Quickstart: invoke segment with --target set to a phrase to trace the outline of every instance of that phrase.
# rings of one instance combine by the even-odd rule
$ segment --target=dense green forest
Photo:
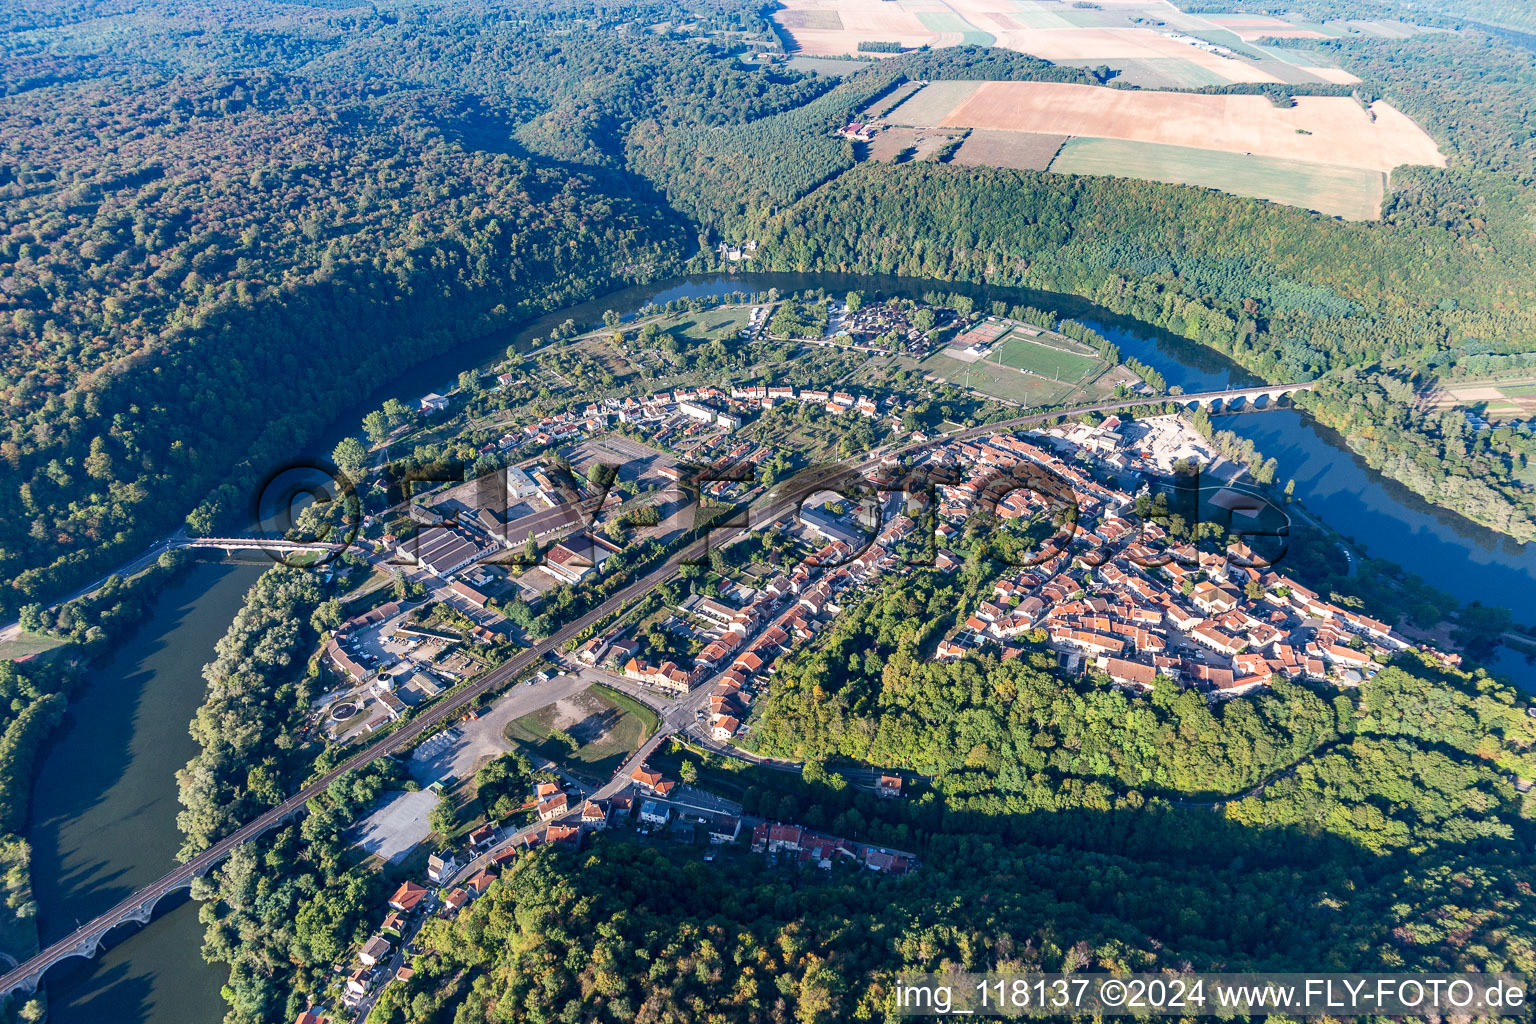
[[[370,378],[528,313],[590,295],[616,279],[657,273],[679,241],[677,224],[655,204],[607,192],[594,177],[455,140],[456,125],[482,121],[473,100],[266,72],[110,72],[98,65],[94,77],[32,88],[0,100],[0,124],[11,144],[0,173],[7,233],[0,241],[5,287],[0,293],[0,389],[11,413],[0,453],[17,484],[0,494],[0,572],[8,581],[0,605],[11,610],[125,558],[153,531],[165,531],[218,486],[194,522],[241,525],[255,480],[294,455],[337,411],[366,394]]]
[[[323,622],[319,621],[324,595],[314,572],[278,565],[266,571],[251,589],[228,631],[215,645],[216,658],[202,669],[209,693],[189,727],[201,750],[177,775],[183,809],[176,820],[185,837],[182,857],[194,855],[268,808],[281,802],[310,771],[314,752],[305,750],[300,735],[311,697],[320,691],[319,669],[310,661]]]
[[[375,911],[387,894],[379,874],[359,864],[346,833],[358,816],[366,812],[386,789],[399,787],[401,771],[394,761],[386,759],[336,779],[323,795],[311,801],[303,820],[244,845],[207,876],[194,881],[193,897],[203,902],[198,914],[205,927],[204,958],[229,965],[230,977],[224,991],[230,1005],[226,1022],[291,1021],[305,1008],[305,996],[345,954],[378,927]]]
[[[1509,856],[1486,863],[1461,855],[1424,856],[1371,873],[1329,856],[1331,846],[1281,828],[1262,833],[1224,824],[1206,811],[1124,806],[1108,811],[1041,816],[1040,829],[1058,828],[1056,837],[1038,845],[1003,844],[980,832],[952,838],[915,877],[900,879],[841,873],[826,881],[764,871],[758,862],[680,863],[659,851],[622,849],[608,842],[580,856],[545,852],[525,859],[454,922],[433,922],[423,931],[413,979],[388,987],[369,1020],[398,1024],[454,1020],[649,1022],[704,1019],[755,1022],[886,1020],[892,982],[899,970],[1105,971],[1319,964],[1334,969],[1404,970],[1527,964],[1532,951],[1522,918],[1534,909],[1529,890],[1511,886],[1520,864]]]

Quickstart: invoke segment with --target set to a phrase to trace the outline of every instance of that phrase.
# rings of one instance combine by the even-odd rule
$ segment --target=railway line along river
[[[29,830],[44,943],[56,938],[171,866],[180,841],[174,773],[195,753],[187,725],[205,694],[200,672],[264,564],[198,564],[160,598],[152,615],[111,657],[95,667],[40,761]],[[1220,425],[1250,439],[1279,464],[1278,479],[1295,479],[1297,499],[1341,534],[1361,541],[1370,555],[1400,563],[1459,599],[1521,608],[1536,586],[1536,546],[1522,546],[1427,503],[1366,467],[1341,438],[1294,410],[1222,417]],[[328,434],[302,455],[323,456],[388,396],[415,400],[432,384],[450,383],[465,366],[492,366],[512,344],[524,347],[566,319],[594,325],[608,308],[629,316],[649,302],[733,292],[825,290],[918,297],[930,290],[1027,303],[1083,320],[1188,392],[1262,383],[1215,353],[1150,326],[1109,314],[1076,297],[921,280],[837,274],[709,274],[628,288],[544,317],[511,331],[474,340],[402,373],[338,414]],[[52,1024],[211,1024],[223,1017],[222,969],[203,963],[197,906],[189,902],[170,910],[90,963],[59,969],[47,979]],[[1505,651],[1491,666],[1536,689],[1536,674],[1523,657]]]

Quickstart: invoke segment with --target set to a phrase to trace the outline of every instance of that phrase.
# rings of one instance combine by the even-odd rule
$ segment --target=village
[[[1242,534],[1277,511],[1238,483],[1245,467],[1225,460],[1183,415],[1083,417],[1029,431],[931,430],[912,424],[910,395],[768,383],[673,387],[537,416],[486,444],[481,455],[515,462],[477,479],[439,489],[408,506],[408,521],[374,519],[372,541],[417,596],[376,603],[334,629],[323,652],[338,686],[317,703],[317,724],[331,741],[346,743],[391,726],[528,644],[529,618],[560,593],[603,578],[608,563],[646,544],[670,545],[687,531],[700,501],[740,506],[772,496],[775,484],[808,464],[795,452],[749,428],[775,411],[802,410],[870,427],[859,485],[819,490],[719,553],[692,585],[653,594],[574,641],[508,692],[417,747],[409,767],[422,789],[393,795],[360,823],[359,846],[390,865],[421,864],[413,854],[435,835],[428,813],[488,760],[524,741],[518,725],[591,691],[646,707],[652,720],[606,779],[537,747],[537,782],[518,814],[483,819],[454,843],[441,843],[391,897],[376,934],[336,970],[336,1011],[360,1020],[391,978],[408,978],[411,938],[425,920],[456,915],[518,857],[543,846],[578,850],[596,834],[703,849],[702,857],[758,855],[777,869],[861,870],[901,875],[917,865],[913,854],[745,813],[739,803],[651,767],[660,745],[752,763],[752,722],[781,660],[814,643],[849,605],[916,571],[948,576],[982,563],[986,582],[925,653],[936,661],[1046,653],[1065,674],[1138,692],[1172,684],[1221,701],[1267,686],[1274,677],[1353,687],[1411,644],[1387,624],[1327,599],[1267,563]],[[930,316],[913,326],[908,309],[834,309],[827,333],[841,344],[926,351]],[[1161,511],[1166,481],[1197,466],[1212,486],[1192,515],[1226,517],[1231,532],[1218,551]],[[992,317],[948,337],[942,352],[959,365],[985,359],[1008,337],[1037,343],[1038,327]],[[900,798],[907,779],[873,771],[858,784],[879,798]],[[438,414],[448,399],[427,395],[420,412]],[[764,331],[768,311],[756,308],[747,331]],[[998,561],[996,538],[1024,558]]]
[[[776,661],[815,640],[847,605],[891,577],[918,571],[957,572],[967,559],[975,516],[994,515],[1000,529],[1057,521],[1064,501],[1075,513],[1027,566],[998,566],[985,598],[961,613],[930,654],[941,661],[990,652],[1005,660],[1036,649],[1050,651],[1063,671],[1146,692],[1163,679],[1220,701],[1267,685],[1274,676],[1355,686],[1410,644],[1389,625],[1333,603],[1268,565],[1240,540],[1223,552],[1203,551],[1136,513],[1148,481],[1193,460],[1222,461],[1177,416],[1125,421],[1113,416],[1096,422],[1070,422],[1033,432],[1002,432],[961,441],[932,440],[906,459],[886,457],[870,475],[875,497],[816,492],[771,526],[807,552],[796,564],[633,613],[569,649],[559,662],[569,674],[586,672],[683,715],[681,737],[698,748],[733,753],[749,734],[753,706],[772,685]],[[738,806],[656,772],[641,760],[595,788],[569,780],[540,782],[530,800],[538,821],[525,825],[489,821],[467,835],[463,848],[434,851],[422,879],[404,881],[392,896],[377,933],[340,972],[342,1008],[361,1014],[389,979],[409,976],[404,954],[422,919],[459,913],[515,858],[542,845],[575,849],[598,831],[705,844],[705,859],[737,846],[787,866],[903,873],[915,866],[913,855],[742,813]],[[731,433],[752,412],[780,402],[813,402],[842,414],[881,417],[880,404],[862,395],[762,386],[670,392],[614,407],[593,405],[579,421],[537,423],[588,446],[623,442],[655,484],[677,483],[681,464],[662,450],[603,433],[609,422],[649,425],[652,437],[691,436],[697,448],[758,464],[771,453],[728,444]],[[607,501],[561,482],[542,467],[508,469],[501,481],[533,519],[564,507],[570,512],[547,533],[498,522],[500,529],[448,528],[464,547],[441,556],[430,546],[414,572],[436,581],[459,606],[494,614],[488,570],[474,563],[481,552],[559,533],[554,559],[536,568],[574,585],[622,548],[599,534]],[[405,690],[448,686],[472,665],[444,653],[474,646],[479,625],[455,637],[414,624],[393,601],[338,629],[327,652],[338,673],[369,679],[384,715],[395,687],[379,689],[377,667],[384,658]],[[926,472],[935,483],[924,496],[892,483],[901,473]],[[671,635],[681,656],[660,657],[646,636],[653,627]],[[884,774],[868,784],[882,798],[902,795],[903,778]],[[762,492],[760,483],[729,482],[717,493],[738,498]],[[918,522],[934,524],[931,563],[911,557],[926,541]],[[503,583],[518,598],[539,596],[513,577]],[[368,646],[357,637],[392,623],[388,636]],[[1020,471],[1041,472],[1051,484],[1030,483]]]

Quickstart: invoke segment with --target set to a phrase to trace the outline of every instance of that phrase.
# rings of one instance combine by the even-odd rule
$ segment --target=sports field
[[[985,361],[967,363],[951,358],[941,350],[924,359],[917,368],[926,375],[1025,407],[1055,405],[1075,388],[1075,383],[1053,381],[1048,377],[1040,377]]]
[[[950,126],[1022,131],[1135,141],[1248,154],[1385,172],[1403,164],[1446,165],[1433,140],[1410,119],[1382,101],[1372,105],[1369,113],[1350,97],[1297,97],[1292,108],[1279,108],[1263,96],[1134,91],[1071,84],[1034,82],[985,82],[940,122]]]
[[[1039,376],[1067,382],[1080,380],[1104,364],[1098,357],[1073,352],[1021,336],[1015,333],[997,344],[985,360],[1016,369],[1022,369]]]
[[[1049,169],[1061,173],[1107,175],[1204,187],[1312,210],[1350,220],[1371,220],[1379,217],[1385,186],[1384,173],[1377,171],[1123,140],[1079,138],[1065,142]]]
[[[1059,402],[1078,388],[1082,382],[1106,368],[1105,362],[1087,350],[1074,351],[1072,342],[1059,338],[1039,339],[1027,336],[1005,323],[987,321],[975,328],[966,338],[984,343],[998,337],[988,354],[979,359],[955,348],[941,348],[918,364],[923,372],[953,384],[1025,406],[1049,405]],[[1091,388],[1094,394],[1112,388],[1101,379]]]

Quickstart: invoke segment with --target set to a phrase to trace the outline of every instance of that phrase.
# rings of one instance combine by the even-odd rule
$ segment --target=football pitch
[[[997,344],[985,358],[986,362],[1024,370],[1039,376],[1065,382],[1075,382],[1102,365],[1102,361],[1095,356],[1065,351],[1015,334]]]

